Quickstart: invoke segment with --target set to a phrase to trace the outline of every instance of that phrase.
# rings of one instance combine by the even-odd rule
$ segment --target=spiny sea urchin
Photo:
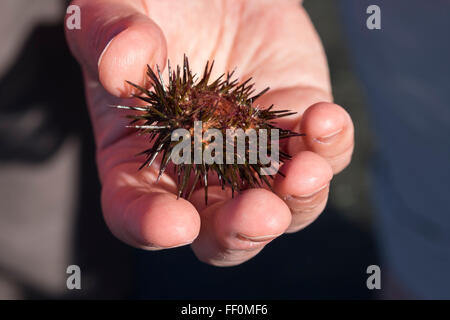
[[[264,183],[271,189],[271,184],[267,176],[273,179],[273,173],[264,173],[268,161],[262,161],[261,150],[265,149],[266,155],[271,154],[270,159],[275,159],[277,164],[291,158],[289,154],[278,149],[278,141],[289,137],[303,135],[276,127],[272,121],[295,113],[288,110],[273,110],[273,105],[265,109],[254,106],[254,101],[269,90],[269,87],[254,95],[254,84],[250,83],[251,78],[242,83],[238,83],[238,79],[231,80],[234,72],[223,74],[213,82],[209,83],[214,62],[206,64],[202,78],[198,81],[189,67],[188,59],[185,55],[182,71],[179,65],[173,72],[168,64],[169,79],[166,87],[160,71],[157,66],[157,76],[148,65],[147,73],[153,85],[153,90],[149,90],[133,83],[126,81],[140,91],[135,97],[145,102],[145,106],[114,106],[118,108],[138,111],[137,114],[127,116],[132,119],[130,126],[137,129],[140,134],[148,135],[151,147],[141,153],[147,156],[140,169],[151,166],[158,155],[162,154],[158,179],[164,173],[170,162],[174,162],[174,169],[178,182],[178,196],[188,199],[198,184],[203,184],[205,191],[205,201],[207,204],[208,176],[210,172],[216,173],[221,187],[230,186],[233,192],[253,187],[261,187]],[[257,152],[251,135],[259,141],[259,157],[255,157]],[[179,157],[181,145],[184,161],[174,161],[174,155]],[[239,137],[238,133],[243,134],[243,143],[239,144]],[[226,146],[223,145],[223,136],[226,136]],[[236,137],[238,139],[237,150],[234,144]],[[204,153],[215,161],[208,161]],[[272,145],[275,138],[276,148]],[[192,146],[195,151],[190,152]]]

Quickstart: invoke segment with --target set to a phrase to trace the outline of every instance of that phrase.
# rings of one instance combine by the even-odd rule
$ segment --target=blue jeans
[[[349,42],[353,65],[366,90],[377,154],[373,167],[374,196],[379,244],[386,266],[412,295],[419,298],[450,298],[450,74],[450,1],[403,0],[389,1],[344,0],[339,1],[342,19]],[[381,8],[381,30],[369,30],[366,26],[366,8],[374,3]]]

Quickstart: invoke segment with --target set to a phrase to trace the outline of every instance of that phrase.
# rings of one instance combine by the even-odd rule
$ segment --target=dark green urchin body
[[[140,111],[138,115],[128,115],[132,120],[129,126],[137,129],[139,133],[148,135],[152,147],[140,153],[148,156],[140,169],[151,166],[158,155],[162,154],[158,180],[165,171],[171,160],[172,150],[180,141],[171,141],[172,132],[180,127],[192,132],[194,125],[194,121],[202,121],[203,125],[202,131],[212,128],[220,130],[225,137],[227,129],[240,128],[244,130],[250,129],[266,129],[268,133],[267,140],[270,141],[270,129],[279,129],[279,139],[303,135],[276,127],[272,120],[296,113],[288,110],[273,110],[273,105],[266,109],[261,109],[253,105],[254,101],[269,90],[269,87],[252,97],[254,84],[250,84],[251,78],[240,84],[237,79],[231,80],[233,72],[224,74],[209,84],[213,64],[207,63],[202,78],[197,82],[191,71],[187,57],[184,57],[183,70],[178,65],[176,71],[172,71],[169,63],[169,84],[165,85],[158,67],[158,77],[148,65],[147,73],[153,85],[153,92],[127,81],[142,93],[134,96],[148,104],[144,106],[115,106],[119,108]],[[207,202],[208,172],[215,172],[222,187],[231,186],[232,192],[254,187],[261,187],[264,183],[271,188],[269,178],[273,179],[272,175],[266,176],[260,174],[260,169],[265,167],[259,160],[254,164],[250,164],[247,156],[244,164],[226,164],[225,159],[223,164],[194,164],[192,152],[191,164],[182,164],[174,165],[175,171],[178,181],[178,196],[188,199],[199,183],[205,187],[205,202]],[[292,157],[280,150],[278,154],[279,162],[284,162]],[[202,140],[202,150],[211,142]],[[194,178],[193,183],[188,183],[192,174]],[[272,144],[268,143],[267,148],[269,153]],[[248,142],[245,150],[248,156]],[[195,141],[192,137],[192,147]]]

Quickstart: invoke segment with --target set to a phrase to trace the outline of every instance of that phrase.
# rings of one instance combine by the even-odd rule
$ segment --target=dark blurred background
[[[83,298],[220,298],[325,299],[344,298],[367,299],[376,297],[366,286],[366,266],[379,263],[372,233],[372,213],[368,196],[370,186],[367,171],[372,146],[363,93],[355,76],[352,72],[335,2],[331,0],[306,0],[304,4],[323,41],[329,62],[335,102],[346,108],[352,117],[356,128],[356,146],[352,164],[333,180],[328,208],[315,223],[299,233],[284,236],[270,244],[254,259],[237,267],[217,268],[198,262],[188,247],[160,252],[145,252],[133,249],[121,243],[110,234],[102,219],[99,198],[100,190],[95,164],[94,143],[84,98],[81,75],[78,66],[66,47],[62,23],[64,3],[60,1],[42,0],[39,6],[55,9],[30,8],[29,2],[23,4],[22,13],[31,23],[10,35],[14,21],[3,21],[0,27],[2,38],[23,36],[23,42],[10,40],[9,50],[17,49],[21,54],[8,57],[8,52],[0,52],[0,57],[8,66],[0,72],[0,299]],[[72,264],[80,265],[82,272],[82,290],[66,290],[66,267]],[[2,0],[1,11],[14,10],[14,1]],[[30,194],[34,187],[44,191],[42,195]]]

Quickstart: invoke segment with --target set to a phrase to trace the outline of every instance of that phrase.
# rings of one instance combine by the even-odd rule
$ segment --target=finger
[[[144,137],[133,134],[124,136],[112,143],[111,136],[120,136],[109,129],[110,126],[114,130],[118,125],[113,117],[109,118],[103,115],[94,123],[97,139],[97,160],[99,175],[102,185],[102,209],[105,221],[113,234],[123,241],[135,247],[152,250],[175,247],[191,243],[198,235],[200,228],[200,217],[196,209],[187,201],[183,199],[177,200],[175,195],[177,188],[175,181],[168,175],[164,174],[156,183],[161,159],[157,158],[152,166],[141,170],[137,170],[145,160],[145,155],[135,156],[148,147],[148,140]],[[106,108],[105,95],[101,94],[98,99],[94,97],[99,90],[88,89],[88,102],[99,107]],[[105,121],[110,119],[109,128]]]
[[[335,104],[323,102],[314,104],[303,113],[298,130],[305,134],[305,137],[289,139],[289,150],[293,155],[305,148],[316,153],[326,159],[333,169],[333,173],[337,173],[344,169],[350,162],[354,146],[354,130],[352,121],[348,113],[341,107]]]
[[[265,107],[268,107],[273,104],[275,109],[288,109],[296,113],[290,116],[274,120],[281,128],[293,130],[299,130],[298,125],[303,114],[308,107],[320,101],[332,101],[331,94],[326,90],[314,87],[295,87],[291,88],[277,89],[270,91],[256,100],[257,103]]]
[[[109,0],[94,1],[90,0],[77,0],[72,3],[78,5],[82,14],[81,30],[72,30],[66,29],[66,37],[73,53],[82,66],[87,69],[92,77],[98,77],[104,88],[113,95],[120,97],[127,97],[135,90],[124,81],[127,80],[140,85],[146,85],[145,68],[146,64],[164,66],[167,54],[165,38],[160,28],[149,18],[145,14],[144,9],[139,6],[140,2]]]
[[[262,189],[249,189],[231,199],[216,202],[201,212],[202,224],[199,236],[192,246],[195,253],[200,260],[218,266],[232,266],[245,262],[257,254],[268,243],[283,233],[290,224],[291,215],[287,206],[279,197],[269,191]]]
[[[109,171],[104,177],[102,189],[102,207],[105,221],[113,234],[123,241],[135,247],[152,250],[172,248],[192,243],[198,235],[200,228],[200,216],[192,204],[181,198],[177,200],[176,196],[172,193],[176,188],[175,183],[166,176],[158,184],[154,183],[158,171],[153,167],[137,172],[138,162],[131,162],[118,165]]]
[[[332,169],[325,159],[310,151],[303,151],[294,156],[293,159],[282,166],[281,171],[285,176],[277,175],[274,186],[276,192],[286,203],[290,209],[292,214],[292,220],[287,232],[295,232],[305,227],[311,223],[318,217],[325,207],[328,197],[329,185],[333,175]]]

